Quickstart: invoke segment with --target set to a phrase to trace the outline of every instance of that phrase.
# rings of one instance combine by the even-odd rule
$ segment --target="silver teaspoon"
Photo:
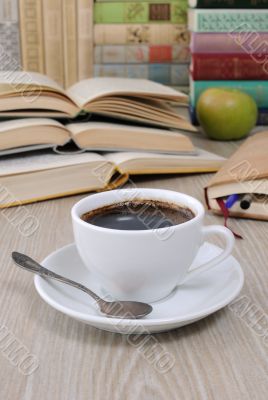
[[[141,318],[149,314],[152,310],[152,306],[148,304],[140,302],[132,301],[112,301],[110,302],[103,299],[96,294],[92,291],[83,285],[57,274],[47,269],[26,255],[18,252],[12,252],[12,258],[16,264],[24,269],[32,272],[44,277],[51,278],[74,287],[83,291],[93,298],[99,306],[100,311],[110,317],[116,318],[129,319],[136,319]]]

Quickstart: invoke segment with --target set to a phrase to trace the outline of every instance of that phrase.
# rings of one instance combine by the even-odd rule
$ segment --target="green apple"
[[[255,100],[247,94],[237,89],[217,88],[210,88],[203,92],[199,98],[197,104],[197,117],[201,126],[210,138],[218,140],[233,140],[240,139],[247,135],[252,129],[256,125],[258,113],[258,109]]]

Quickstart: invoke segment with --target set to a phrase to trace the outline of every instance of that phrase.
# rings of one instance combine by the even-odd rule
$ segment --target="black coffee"
[[[188,208],[171,203],[151,200],[136,200],[134,201],[127,201],[110,205],[85,213],[81,217],[81,219],[89,223],[100,227],[121,230],[143,230],[164,228],[184,223],[195,217],[194,213]]]

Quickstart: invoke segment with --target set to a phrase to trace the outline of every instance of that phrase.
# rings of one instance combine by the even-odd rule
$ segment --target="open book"
[[[190,139],[186,136],[176,131],[149,127],[144,127],[132,125],[103,122],[83,122],[64,125],[57,121],[46,118],[26,118],[0,122],[0,155],[8,154],[51,147],[56,151],[63,151],[60,147],[72,142],[80,149],[84,150],[105,151],[124,150],[149,151],[174,154],[183,153],[195,153],[195,149]]]
[[[43,150],[30,153],[23,153],[19,156],[10,155],[1,158],[0,179],[0,208],[28,203],[80,193],[117,187],[127,181],[130,174],[178,173],[210,172],[218,170],[226,159],[200,149],[196,155],[169,155],[150,153],[118,152],[99,154],[94,152],[68,155],[62,155]]]
[[[38,73],[18,71],[11,72],[3,70],[0,74],[0,117],[52,117],[73,118],[82,113],[90,113],[103,115],[150,124],[193,131],[197,130],[186,119],[178,115],[168,103],[184,104],[188,104],[188,96],[169,87],[148,80],[124,78],[90,78],[77,83],[65,90],[47,76]]]
[[[268,138],[268,131],[264,131],[248,138],[223,166],[213,177],[209,182],[205,190],[208,207],[216,213],[223,213],[217,200],[221,199],[226,203],[227,198],[231,195],[237,194],[237,199],[228,211],[228,215],[236,217],[251,218],[268,220],[268,164],[267,160]],[[242,208],[241,200],[245,199],[245,195],[249,195],[250,200],[246,209]]]

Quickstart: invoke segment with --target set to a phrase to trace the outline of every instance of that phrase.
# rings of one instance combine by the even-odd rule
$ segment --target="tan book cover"
[[[171,44],[169,45],[179,44],[184,45],[189,43],[189,34],[186,25],[174,24],[160,24],[162,25],[154,24],[95,24],[94,29],[94,43],[98,45],[109,44],[140,44],[161,45]]]
[[[216,199],[222,199],[225,201],[227,197],[233,194],[238,194],[241,200],[246,193],[251,195],[252,201],[248,209],[242,209],[240,205],[240,201],[238,201],[228,210],[230,216],[261,219],[268,220],[268,164],[267,159],[268,137],[268,131],[264,131],[250,136],[229,159],[225,162],[223,166],[213,177],[209,182],[205,190],[208,207],[217,213],[222,213]]]
[[[65,81],[64,87],[67,88],[73,84],[78,81],[77,61],[78,57],[77,44],[77,13],[76,0],[64,0],[62,4],[63,26],[63,32],[64,54],[64,83]]]
[[[64,66],[63,62],[64,58],[63,33],[62,8],[62,0],[43,0],[43,11],[44,33],[45,61],[45,73],[51,78],[58,83],[63,87],[64,85]]]
[[[24,70],[45,73],[44,64],[44,54],[43,31],[42,4],[42,0],[19,0],[20,28],[21,45],[22,67]]]
[[[78,62],[78,80],[81,80],[89,78],[93,76],[93,0],[77,0],[77,40]]]

